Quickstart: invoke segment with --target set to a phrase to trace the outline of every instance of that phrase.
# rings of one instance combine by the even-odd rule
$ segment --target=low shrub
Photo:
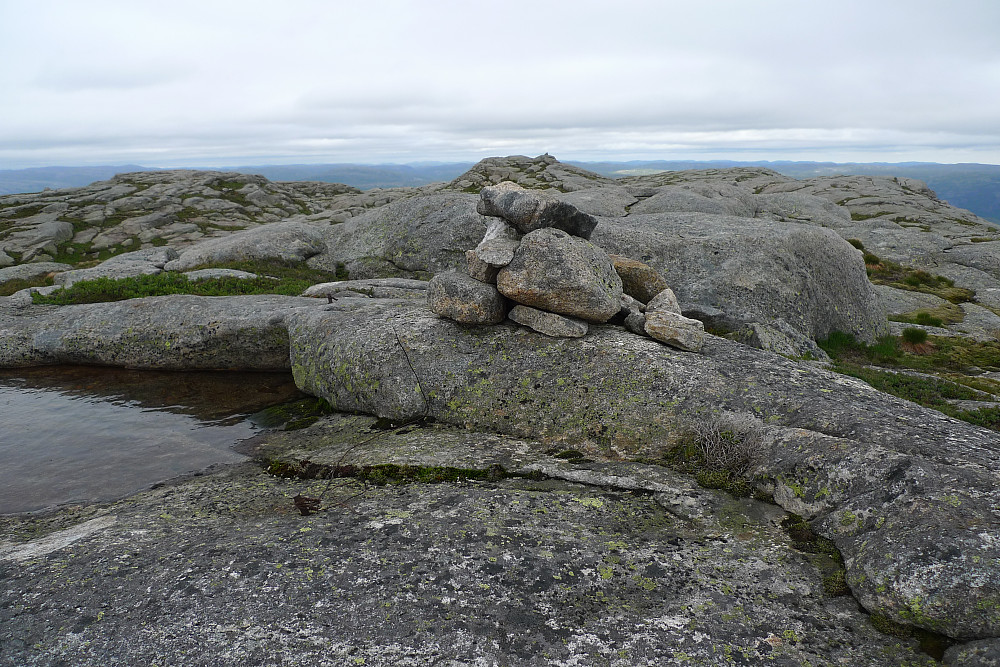
[[[905,328],[902,332],[902,338],[904,342],[913,345],[917,345],[925,343],[928,337],[927,331],[915,328]]]
[[[768,438],[767,431],[762,422],[750,414],[722,413],[703,419],[692,421],[690,427],[693,438],[693,443],[706,469],[710,471],[723,471],[740,476],[746,475],[761,463],[767,452]]]

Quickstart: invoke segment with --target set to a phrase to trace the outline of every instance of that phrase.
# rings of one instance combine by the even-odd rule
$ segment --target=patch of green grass
[[[902,335],[901,337],[903,341],[912,345],[918,345],[926,342],[928,335],[926,330],[914,328],[906,328],[902,331]]]
[[[956,287],[951,279],[941,276],[931,274],[925,271],[903,266],[889,260],[885,260],[865,250],[864,259],[869,279],[872,283],[886,285],[899,289],[933,294],[956,304],[974,300],[975,292],[969,289]]]
[[[891,215],[891,212],[887,211],[879,211],[872,214],[868,214],[862,213],[855,211],[851,211],[851,217],[852,221],[862,221],[882,216]]]
[[[30,205],[22,208],[9,215],[2,216],[6,220],[16,220],[34,216],[40,213],[46,206],[41,204],[37,204],[35,205]]]
[[[301,262],[275,260],[249,260],[199,265],[190,270],[210,268],[220,268],[238,270],[278,279],[305,281],[310,285],[325,282],[333,282],[347,279],[347,271],[342,263],[338,264],[335,273],[314,269]]]
[[[881,349],[858,342],[850,335],[837,332],[826,340],[817,342],[835,362],[834,370],[863,380],[878,390],[906,399],[964,421],[988,428],[1000,430],[1000,408],[988,407],[972,410],[960,409],[948,402],[954,400],[991,400],[991,396],[1000,397],[1000,382],[987,378],[970,377],[958,374],[971,368],[1000,371],[1000,341],[979,342],[963,337],[946,337],[928,336],[925,343],[920,343],[927,348],[918,355],[908,352],[897,345],[894,354],[886,356],[887,345],[880,345]],[[933,375],[933,377],[910,375],[868,367],[872,364],[886,367],[907,368],[922,371]]]
[[[49,295],[33,294],[34,303],[62,305],[107,302],[172,294],[188,294],[204,296],[223,296],[257,294],[274,294],[297,295],[313,283],[307,281],[258,277],[247,280],[228,277],[199,281],[190,281],[181,273],[165,272],[154,275],[145,275],[121,279],[103,278],[78,282],[67,288],[59,289]]]
[[[173,215],[178,222],[186,222],[186,221],[204,216],[204,212],[192,207],[185,207]]]
[[[980,398],[979,394],[968,387],[935,377],[915,376],[902,373],[880,370],[848,364],[838,364],[834,369],[843,374],[852,376],[863,380],[876,389],[910,401],[948,413],[952,408],[947,400],[976,400]]]
[[[856,340],[853,335],[835,330],[825,339],[816,342],[832,359],[847,363],[861,364],[896,365],[902,353],[898,340],[892,336],[882,337],[875,345],[868,345]]]
[[[978,243],[989,242],[993,241],[1000,240],[1000,238],[994,237],[974,237],[969,240],[973,243]]]
[[[245,207],[255,206],[239,191],[248,184],[233,180],[226,180],[220,179],[207,184],[210,188],[220,193],[219,198],[230,201]]]
[[[52,285],[53,282],[51,277],[40,276],[40,277],[28,280],[24,279],[17,279],[5,281],[0,284],[0,296],[9,296],[20,290],[32,287],[38,287]]]

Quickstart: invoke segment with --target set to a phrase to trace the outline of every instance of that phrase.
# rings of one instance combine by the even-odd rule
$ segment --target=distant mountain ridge
[[[1000,165],[976,164],[946,164],[915,162],[893,163],[847,163],[780,161],[693,161],[642,161],[566,162],[609,177],[621,177],[651,172],[755,166],[768,168],[796,179],[841,175],[899,176],[923,180],[942,199],[958,207],[967,209],[1000,225]],[[219,168],[229,171],[262,175],[273,181],[313,181],[345,184],[364,190],[376,188],[413,187],[452,180],[470,168],[473,163],[425,163],[408,164],[321,164],[241,166]],[[136,165],[82,167],[46,167],[16,170],[0,170],[0,195],[82,186],[126,172],[152,171],[157,169]]]

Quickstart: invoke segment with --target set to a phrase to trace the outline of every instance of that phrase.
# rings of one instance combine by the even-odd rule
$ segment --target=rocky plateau
[[[488,158],[451,183],[363,192],[334,183],[273,183],[259,176],[189,171],[128,173],[82,188],[0,197],[0,369],[77,363],[147,369],[284,370],[305,393],[324,399],[333,410],[305,429],[266,432],[239,446],[251,459],[178,479],[112,503],[60,506],[39,514],[0,516],[0,665],[250,664],[383,665],[1000,665],[1000,433],[986,422],[954,418],[958,409],[989,415],[1000,403],[1000,227],[940,200],[923,183],[905,178],[843,176],[797,181],[759,168],[671,172],[612,180],[545,156]],[[844,336],[870,348],[928,333],[914,354],[958,342],[994,352],[948,370],[860,368],[908,382],[953,382],[969,393],[924,406],[883,391],[846,372],[825,341]],[[165,295],[62,306],[40,299],[102,279],[187,275],[189,280],[258,278],[249,266],[293,267],[314,276],[302,294]]]

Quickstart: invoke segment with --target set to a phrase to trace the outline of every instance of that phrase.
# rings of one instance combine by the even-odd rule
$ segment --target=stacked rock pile
[[[656,270],[638,261],[606,253],[588,240],[597,224],[597,219],[543,192],[525,190],[512,182],[506,182],[483,188],[477,211],[491,219],[480,245],[466,252],[468,273],[450,272],[436,275],[428,286],[428,304],[433,313],[467,324],[498,324],[507,318],[548,336],[583,337],[592,323],[617,323],[640,335],[646,335],[685,351],[700,351],[705,336],[702,322],[682,316],[676,297]]]

